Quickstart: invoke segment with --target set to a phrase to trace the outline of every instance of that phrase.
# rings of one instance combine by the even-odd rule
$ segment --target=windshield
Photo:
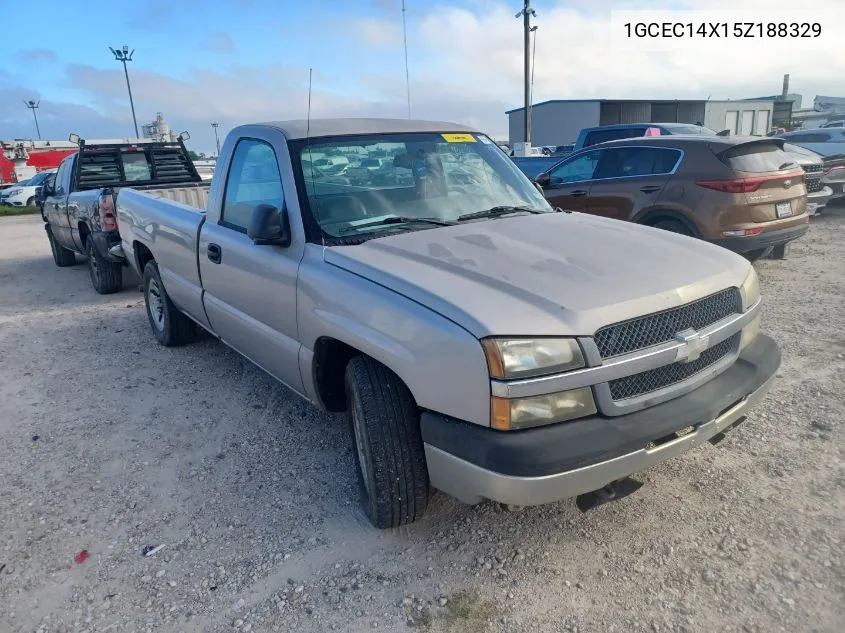
[[[20,184],[24,184],[27,186],[36,186],[42,184],[51,174],[51,172],[40,172],[30,179]]]
[[[297,156],[307,198],[306,223],[312,228],[310,239],[339,238],[358,240],[390,232],[435,228],[438,224],[418,221],[426,218],[440,223],[455,222],[461,216],[498,207],[522,207],[543,212],[552,211],[544,197],[526,178],[506,155],[486,136],[479,134],[406,133],[347,137],[325,137],[292,143],[292,155]],[[393,216],[411,221],[383,223]]]

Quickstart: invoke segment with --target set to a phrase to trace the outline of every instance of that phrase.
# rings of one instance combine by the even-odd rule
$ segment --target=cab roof
[[[326,119],[310,119],[310,128],[307,120],[293,120],[258,123],[253,125],[271,127],[281,130],[288,140],[303,139],[307,137],[346,136],[352,135],[427,132],[467,132],[474,133],[478,131],[467,126],[450,122],[381,118],[326,118]]]

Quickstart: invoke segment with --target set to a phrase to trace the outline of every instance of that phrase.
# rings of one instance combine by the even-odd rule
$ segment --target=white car
[[[35,202],[36,189],[43,184],[51,174],[55,174],[56,168],[39,172],[34,176],[28,180],[1,191],[0,192],[0,204],[5,204],[19,207],[30,206],[34,206]]]

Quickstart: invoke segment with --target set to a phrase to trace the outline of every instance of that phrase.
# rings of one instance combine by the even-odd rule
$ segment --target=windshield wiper
[[[796,164],[794,161],[789,161],[782,164],[778,167],[778,171],[779,170],[785,169],[785,168]]]
[[[529,207],[521,206],[496,206],[489,209],[461,215],[457,218],[457,222],[480,218],[492,218],[514,213],[523,212],[534,214],[542,214],[547,212]]]
[[[434,218],[422,218],[402,216],[391,216],[380,220],[360,224],[353,226],[345,227],[338,232],[341,234],[345,234],[364,229],[378,226],[399,224],[420,223],[442,226],[450,226],[457,223],[450,221],[442,220]]]

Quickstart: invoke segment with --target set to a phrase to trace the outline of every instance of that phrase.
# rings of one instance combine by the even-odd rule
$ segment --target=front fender
[[[300,267],[298,286],[298,319],[300,340],[305,348],[301,357],[301,371],[306,392],[313,401],[318,401],[311,363],[316,342],[324,336],[336,339],[379,361],[399,376],[408,387],[420,407],[489,427],[490,411],[490,380],[485,357],[479,341],[466,330],[437,313],[391,290],[323,261],[319,249],[307,249]]]

